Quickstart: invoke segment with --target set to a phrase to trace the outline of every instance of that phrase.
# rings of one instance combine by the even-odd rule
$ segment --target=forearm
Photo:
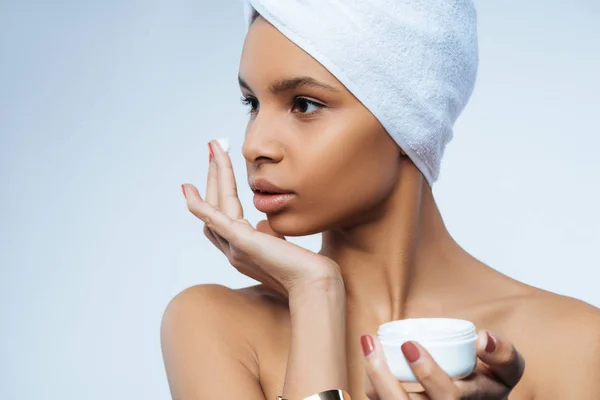
[[[297,400],[328,389],[342,389],[348,391],[346,344],[346,296],[342,281],[335,281],[308,287],[290,294],[289,301],[291,324],[291,341],[285,381],[282,397],[291,400]]]

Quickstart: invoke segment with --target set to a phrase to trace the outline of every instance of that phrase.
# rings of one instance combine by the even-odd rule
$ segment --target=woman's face
[[[347,228],[360,223],[365,223],[379,215],[382,203],[394,189],[399,172],[400,149],[375,117],[326,69],[267,22],[260,16],[252,25],[245,40],[240,63],[240,87],[250,112],[243,149],[249,181],[263,179],[295,194],[277,211],[267,213],[270,225],[276,231],[287,236],[302,236],[337,228]]]

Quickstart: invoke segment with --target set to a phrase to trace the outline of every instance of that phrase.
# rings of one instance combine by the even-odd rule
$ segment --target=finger
[[[209,228],[205,225],[203,230],[205,235],[213,245],[223,252],[225,253],[226,249],[229,247],[229,243],[222,238],[217,235]]]
[[[235,220],[230,218],[222,212],[202,199],[197,189],[192,184],[184,184],[183,187],[186,194],[186,200],[188,208],[193,214],[205,223],[205,227],[211,230],[220,243],[228,245],[223,248],[224,252],[232,245],[240,251],[247,254],[252,257],[258,262],[263,262],[267,264],[275,263],[281,260],[285,256],[279,251],[269,251],[277,248],[277,246],[281,241],[277,238],[262,233],[255,230],[247,220]],[[291,259],[301,261],[306,254],[313,254],[309,251],[298,246],[294,246],[290,249],[297,254],[285,253]],[[263,235],[259,238],[255,235]]]
[[[218,194],[219,208],[224,214],[233,219],[243,219],[243,210],[238,196],[236,183],[234,173],[229,155],[220,147],[219,142],[215,140],[210,142],[211,148],[213,149],[214,157],[217,167]]]
[[[486,364],[490,367],[494,374],[505,384],[510,388],[514,388],[520,380],[523,374],[525,367],[525,362],[522,356],[517,350],[514,345],[498,335],[485,330],[478,332],[477,349],[478,357]]]
[[[470,399],[492,398],[495,399],[505,399],[512,389],[496,378],[491,368],[478,358],[474,372],[466,378],[454,382],[461,394],[461,398]]]
[[[269,220],[262,220],[257,224],[256,229],[256,230],[284,240],[286,240],[284,236],[273,230],[268,221]]]
[[[430,400],[429,396],[427,394],[421,393],[409,393],[409,399],[412,400]]]
[[[183,186],[186,197],[186,201],[189,211],[204,222],[208,228],[212,230],[214,234],[220,236],[228,242],[235,241],[240,229],[233,229],[232,226],[237,222],[240,227],[244,230],[250,227],[250,231],[254,231],[246,221],[236,221],[230,218],[212,205],[202,199],[197,189],[192,184],[184,184]]]
[[[205,196],[206,201],[210,204],[219,209],[218,196],[217,166],[213,159],[209,163],[207,180]],[[213,151],[210,148],[210,142],[209,145],[209,151]],[[211,158],[209,154],[209,159]]]
[[[209,148],[209,164],[208,173],[205,196],[206,202],[207,202],[219,210],[218,192],[217,169],[209,142],[208,146]],[[228,243],[224,239],[217,235],[205,225],[204,230],[205,236],[217,247],[223,251],[228,247]]]
[[[412,341],[407,341],[401,347],[403,354],[415,376],[424,388],[427,395],[431,400],[460,398],[459,390],[454,384],[452,380],[435,361],[426,349],[416,342]]]
[[[369,379],[375,392],[376,396],[371,395],[370,398],[377,398],[381,400],[409,400],[408,396],[402,388],[397,380],[392,374],[387,364],[387,362],[378,338],[372,335],[363,335],[361,338],[361,345],[365,359],[365,368]]]
[[[185,184],[184,187],[187,194],[187,202],[188,208],[193,214],[204,222],[215,234],[228,241],[230,250],[236,250],[228,253],[228,258],[242,257],[260,265],[266,269],[273,268],[286,271],[283,277],[287,282],[279,282],[287,288],[286,284],[295,282],[298,277],[296,271],[302,271],[307,282],[313,277],[318,280],[333,278],[338,279],[338,274],[334,268],[325,272],[322,257],[304,248],[280,239],[255,230],[246,220],[234,220],[203,200],[195,187],[190,184]]]

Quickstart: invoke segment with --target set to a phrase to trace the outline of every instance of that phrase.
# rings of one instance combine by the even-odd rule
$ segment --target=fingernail
[[[373,340],[371,336],[369,335],[362,335],[360,339],[362,350],[365,357],[369,355],[373,352],[375,348]]]
[[[496,350],[497,344],[497,342],[495,338],[490,332],[486,331],[487,337],[487,343],[485,349],[486,352],[488,353],[492,353]]]
[[[187,199],[186,193],[185,191],[184,184],[182,184],[181,187],[184,197],[185,198]]]
[[[405,357],[409,363],[413,363],[417,361],[420,357],[420,353],[418,349],[415,345],[415,344],[410,341],[404,343],[401,347],[403,353]]]
[[[210,142],[208,143],[209,159],[209,163],[211,162],[214,155],[211,147]]]

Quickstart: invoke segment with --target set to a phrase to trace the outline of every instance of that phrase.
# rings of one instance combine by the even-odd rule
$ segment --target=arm
[[[236,312],[231,312],[244,306],[232,301],[228,288],[216,285],[201,285],[184,290],[170,302],[164,314],[161,329],[161,342],[164,361],[172,398],[178,400],[228,399],[265,400],[258,378],[258,367],[253,357],[254,351],[240,335],[240,329],[236,329]]]
[[[161,327],[161,344],[171,395],[174,400],[192,400],[228,398],[250,400],[266,400],[261,388],[254,348],[240,333],[238,312],[245,312],[241,301],[237,302],[230,297],[230,289],[217,285],[200,285],[185,290],[172,300],[165,311]],[[336,388],[348,391],[346,372],[345,295],[343,283],[330,280],[304,288],[298,287],[290,293],[289,299],[292,333],[285,384],[281,395],[285,398],[296,400],[324,390]]]
[[[193,400],[226,398],[250,400],[266,400],[261,388],[254,350],[249,342],[240,334],[238,313],[244,312],[243,303],[231,299],[229,289],[218,285],[199,285],[183,291],[172,300],[165,311],[161,327],[161,342],[164,361],[172,398],[176,400]],[[343,283],[328,281],[291,291],[289,300],[292,334],[285,383],[281,395],[285,398],[296,400],[324,390],[335,388],[348,391],[346,371],[345,295]]]
[[[288,298],[292,329],[291,346],[282,396],[295,400],[328,389],[347,389],[345,342],[345,291],[339,266],[328,258],[288,242],[271,228],[267,220],[255,228],[244,218],[230,159],[217,143],[212,143],[214,158],[210,165],[205,201],[193,185],[187,184],[182,186],[188,209],[205,223],[204,231],[210,241],[226,255],[230,264],[242,273],[262,283]],[[215,326],[186,326],[191,323],[184,319],[195,310],[179,311],[175,303],[165,315],[163,340],[165,360],[174,397],[187,400],[201,392],[204,398],[227,398],[222,393],[229,393],[233,399],[239,394],[244,399],[260,398],[257,361],[241,359],[242,354],[256,354],[252,348],[232,349],[227,343],[250,343],[241,339],[242,332],[222,326],[221,315],[210,308],[200,317],[205,325],[214,322]],[[224,301],[225,307],[215,307],[225,313],[234,309]],[[190,346],[195,350],[186,354],[186,349]],[[206,361],[209,355],[218,361]],[[233,389],[233,379],[239,379]],[[202,348],[198,347],[198,342],[204,342]]]
[[[546,360],[550,358],[554,361],[549,361],[539,367],[546,381],[540,383],[539,388],[536,392],[536,399],[600,399],[600,311],[586,304],[571,301],[572,305],[567,315],[560,320],[560,328],[547,332]]]
[[[328,389],[341,389],[348,392],[346,346],[346,298],[344,286],[342,280],[328,280],[317,284],[313,284],[300,288],[296,288],[290,292],[289,301],[291,324],[291,342],[285,381],[282,397],[292,400],[300,399]]]
[[[595,349],[588,347],[591,351],[583,353],[577,363],[579,367],[563,370],[564,375],[559,373],[555,379],[562,381],[560,387],[553,393],[545,393],[538,398],[543,399],[565,399],[569,398],[580,399],[600,399],[600,352],[598,346],[600,342],[600,335],[597,335],[595,345]]]

